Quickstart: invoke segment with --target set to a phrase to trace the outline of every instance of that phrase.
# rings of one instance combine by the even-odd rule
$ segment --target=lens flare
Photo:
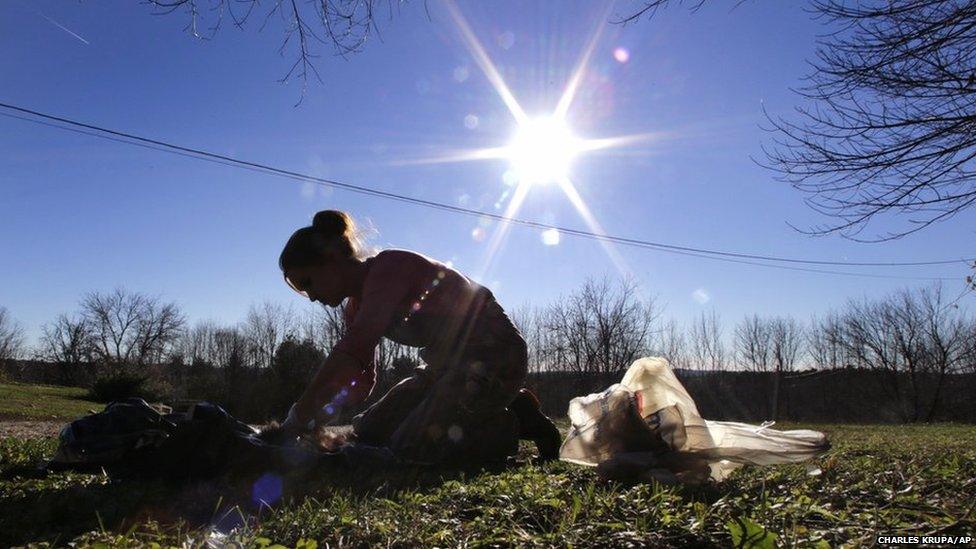
[[[549,229],[542,232],[541,237],[543,244],[550,246],[555,246],[559,244],[560,240],[560,232],[556,229]]]
[[[613,52],[613,56],[616,61],[622,64],[627,63],[630,58],[630,53],[628,49],[621,47],[617,47]]]
[[[252,487],[252,500],[256,506],[269,506],[274,504],[281,498],[283,491],[283,481],[281,477],[272,473],[266,473],[257,479]]]

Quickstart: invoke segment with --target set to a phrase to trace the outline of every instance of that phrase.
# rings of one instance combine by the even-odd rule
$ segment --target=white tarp
[[[694,402],[676,377],[665,358],[648,357],[634,361],[621,382],[602,392],[575,398],[570,402],[568,415],[573,427],[559,452],[562,460],[596,467],[601,476],[612,479],[634,479],[694,483],[709,480],[722,480],[734,469],[744,464],[765,465],[802,462],[823,454],[831,446],[822,432],[808,430],[779,431],[769,428],[770,422],[759,425],[701,419]]]

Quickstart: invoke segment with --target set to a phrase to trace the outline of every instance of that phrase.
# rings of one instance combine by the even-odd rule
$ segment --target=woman
[[[407,250],[385,250],[372,257],[361,259],[354,223],[345,212],[329,210],[316,213],[312,225],[295,231],[285,246],[278,261],[288,285],[312,301],[336,308],[345,302],[347,332],[338,342],[292,409],[283,425],[286,431],[299,432],[322,409],[332,413],[331,404],[348,405],[363,401],[370,393],[376,379],[373,353],[382,336],[408,346],[418,347],[425,364],[352,421],[357,442],[387,447],[402,460],[432,464],[498,460],[515,453],[519,437],[534,440],[543,459],[555,459],[561,439],[557,428],[540,412],[537,399],[522,387],[526,376],[527,348],[524,339],[488,290],[444,264]]]

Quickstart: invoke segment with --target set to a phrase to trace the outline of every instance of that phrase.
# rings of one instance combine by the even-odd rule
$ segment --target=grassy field
[[[381,471],[363,469],[319,470],[299,477],[229,478],[174,487],[160,482],[111,482],[105,476],[68,473],[37,475],[31,469],[56,446],[52,439],[0,441],[0,545],[42,544],[86,546],[190,546],[237,541],[246,546],[265,547],[277,544],[292,547],[336,546],[512,546],[595,546],[729,545],[747,538],[757,547],[796,546],[874,545],[875,534],[925,535],[976,535],[976,427],[957,425],[892,426],[820,425],[831,437],[835,448],[818,463],[822,472],[812,477],[800,466],[743,469],[721,484],[693,489],[655,485],[625,485],[601,482],[589,469],[562,463],[540,466],[527,463],[501,471],[440,473],[413,470]],[[272,508],[253,503],[255,491],[276,492],[280,485],[282,496]]]
[[[0,419],[71,419],[87,414],[88,410],[93,409],[101,410],[104,405],[86,399],[87,390],[81,388],[39,385],[13,384],[0,384]]]

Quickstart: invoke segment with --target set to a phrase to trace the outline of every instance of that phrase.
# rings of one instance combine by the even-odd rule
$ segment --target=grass
[[[415,470],[322,469],[289,477],[237,478],[174,486],[158,482],[112,482],[104,476],[67,473],[36,475],[30,469],[55,448],[54,440],[0,440],[0,545],[44,544],[104,547],[205,545],[208,541],[256,547],[373,546],[651,546],[728,545],[741,542],[753,547],[796,546],[874,545],[875,534],[976,536],[976,426],[944,424],[903,426],[812,425],[829,433],[835,448],[817,463],[822,473],[811,477],[802,466],[740,469],[722,484],[697,488],[667,487],[656,484],[625,485],[599,481],[590,469],[561,463],[539,466],[526,463],[505,470],[443,473]],[[281,496],[271,507],[253,502],[256,491],[275,496],[279,485]]]
[[[15,384],[0,384],[0,419],[69,420],[87,414],[90,409],[102,409],[103,405],[86,399],[88,390],[82,388],[41,385]]]

